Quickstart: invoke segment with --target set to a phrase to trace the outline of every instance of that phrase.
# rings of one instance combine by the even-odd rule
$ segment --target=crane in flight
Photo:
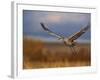
[[[69,47],[72,51],[73,53],[77,53],[74,48],[76,46],[77,42],[75,40],[77,39],[87,31],[90,27],[89,25],[88,25],[77,32],[71,36],[70,36],[67,38],[52,31],[47,28],[44,24],[45,23],[40,22],[42,23],[40,23],[42,27],[44,30],[45,31],[49,34],[55,37],[59,40],[62,40],[65,45]]]

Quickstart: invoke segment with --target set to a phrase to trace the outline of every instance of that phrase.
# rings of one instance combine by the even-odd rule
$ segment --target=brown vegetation
[[[79,49],[78,48],[78,52],[77,54],[73,54],[70,49],[63,44],[61,43],[53,43],[43,42],[38,40],[24,39],[23,42],[23,69],[28,69],[41,68],[62,67],[67,67],[82,66],[90,66],[91,63],[90,44],[82,44],[78,45]]]

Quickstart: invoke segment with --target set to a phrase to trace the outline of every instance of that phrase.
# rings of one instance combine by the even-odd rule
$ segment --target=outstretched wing
[[[58,38],[59,39],[64,39],[64,37],[53,32],[46,27],[45,26],[43,23],[40,23],[43,29],[49,34],[53,36]]]
[[[72,36],[68,38],[68,40],[73,41],[77,39],[78,38],[87,31],[90,27],[88,24],[87,26],[82,29],[78,32]]]

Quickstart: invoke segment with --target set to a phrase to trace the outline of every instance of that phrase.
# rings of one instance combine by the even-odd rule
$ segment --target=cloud
[[[56,12],[45,12],[47,13],[43,15],[39,17],[41,18],[38,17],[38,20],[41,21],[48,23],[81,23],[90,21],[90,14],[84,13],[77,13],[67,12],[69,13],[59,12],[60,13]]]
[[[51,22],[60,22],[62,18],[62,16],[56,15],[48,15],[44,17],[47,18],[45,19]]]
[[[90,17],[89,14],[77,13],[67,13],[69,14],[65,14],[63,18],[64,18],[64,20],[68,22],[73,22],[71,23],[75,22],[74,23],[76,22],[77,23],[89,21]]]

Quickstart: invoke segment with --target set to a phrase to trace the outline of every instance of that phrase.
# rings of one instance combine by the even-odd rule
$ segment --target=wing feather
[[[53,36],[58,38],[59,39],[63,39],[64,37],[55,33],[47,28],[48,27],[45,27],[44,23],[40,23],[43,29],[49,34]]]
[[[91,26],[87,25],[86,27],[82,29],[78,32],[72,36],[68,38],[70,41],[74,41],[75,40],[85,33],[89,28]]]

